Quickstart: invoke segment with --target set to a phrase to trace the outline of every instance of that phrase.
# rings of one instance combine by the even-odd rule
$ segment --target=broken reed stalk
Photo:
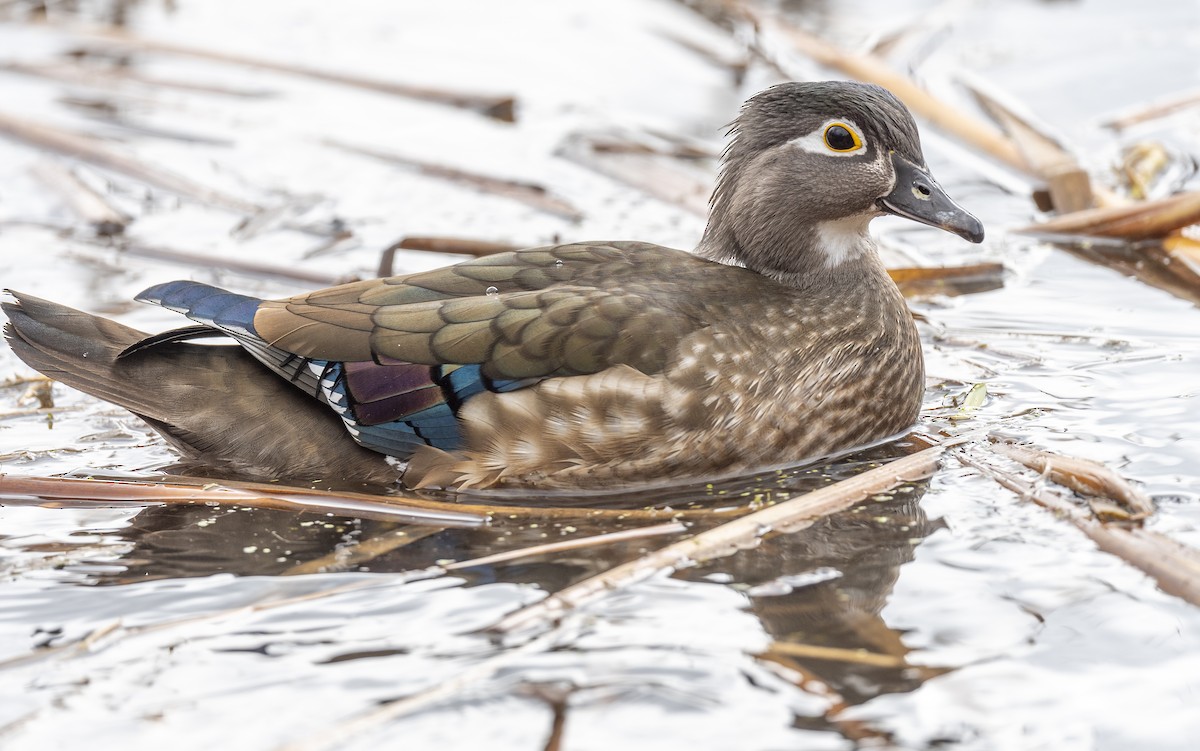
[[[0,134],[38,149],[67,156],[123,175],[134,180],[200,203],[244,214],[253,214],[261,209],[254,204],[207,187],[182,176],[112,150],[97,140],[49,125],[6,114],[0,113]]]
[[[492,519],[502,522],[527,520],[629,522],[702,519],[710,520],[749,512],[747,507],[726,507],[718,509],[621,509],[565,506],[493,505],[434,500],[413,495],[385,495],[219,479],[167,475],[151,480],[140,481],[0,475],[0,496],[30,501],[41,498],[47,501],[59,501],[63,505],[117,502],[190,504],[212,502],[288,510],[325,512],[388,521],[404,521],[393,509],[414,510],[435,516],[425,523],[441,524],[443,518],[466,516],[473,527]]]
[[[543,751],[562,751],[568,703],[566,693],[560,697],[553,698],[544,696],[539,696],[547,705],[553,714],[550,731],[548,736],[542,747]]]
[[[414,85],[371,77],[338,72],[306,65],[286,63],[254,56],[206,49],[142,38],[123,31],[104,29],[83,30],[75,28],[67,30],[75,36],[90,42],[119,47],[125,50],[188,57],[220,63],[261,69],[430,103],[473,111],[506,122],[515,122],[515,101],[512,96],[481,94]]]
[[[1082,235],[1041,234],[1028,227],[1028,236],[1048,243],[1052,243],[1090,262],[1105,266],[1200,306],[1200,258],[1193,259],[1177,250],[1178,237],[1169,236],[1161,241],[1132,244],[1123,240]]]
[[[997,289],[1003,286],[1005,266],[999,263],[980,263],[962,266],[948,267],[912,267],[888,268],[888,273],[905,296],[936,294],[956,295],[973,293]]]
[[[589,136],[590,145],[593,151],[600,153],[618,153],[660,156],[683,161],[714,160],[719,157],[719,152],[708,147],[691,143],[678,136],[673,138],[667,134],[645,131],[646,135],[652,135],[666,139],[666,143],[662,145],[652,144],[620,137],[607,137],[603,135]]]
[[[106,237],[123,233],[131,218],[111,205],[106,198],[85,183],[72,171],[52,161],[43,160],[36,163],[30,171],[37,179],[57,194],[63,201],[80,219],[89,224],[97,235]]]
[[[1054,217],[1038,224],[1012,230],[1017,233],[1040,235],[1086,235],[1138,240],[1160,238],[1184,227],[1200,222],[1200,191],[1179,194],[1161,199],[1117,206],[1088,209]]]
[[[1200,241],[1180,234],[1171,234],[1162,240],[1163,249],[1172,256],[1183,259],[1193,265],[1193,269],[1200,270]]]
[[[1139,488],[1135,487],[1109,467],[1090,460],[1062,455],[992,438],[991,449],[1033,470],[1048,475],[1053,481],[1070,488],[1083,495],[1097,496],[1117,502],[1129,510],[1128,517],[1136,520],[1145,518],[1154,513],[1154,506],[1149,496]]]
[[[1168,116],[1177,112],[1200,104],[1200,92],[1189,92],[1167,99],[1160,100],[1102,121],[1103,126],[1119,131],[1150,120]]]
[[[235,97],[247,99],[274,97],[275,91],[244,89],[212,84],[203,84],[177,79],[167,79],[146,75],[127,67],[112,66],[102,69],[76,64],[53,63],[49,64],[35,64],[8,62],[0,66],[0,71],[53,80],[71,84],[108,89],[118,88],[131,83],[149,87],[171,89],[179,91]]]
[[[400,249],[416,250],[454,254],[460,254],[480,257],[519,249],[521,246],[476,239],[449,237],[410,236],[404,238],[393,247]]]
[[[898,669],[912,668],[903,657],[873,652],[863,649],[850,649],[788,642],[774,641],[763,654],[849,663],[871,667]]]
[[[573,221],[580,221],[584,216],[580,211],[565,201],[552,195],[542,186],[527,182],[499,178],[404,156],[396,153],[348,143],[334,139],[322,139],[321,144],[414,170],[422,175],[470,187],[485,193],[518,201],[538,210]]]
[[[1099,549],[1116,556],[1150,576],[1164,592],[1181,598],[1194,605],[1200,605],[1200,552],[1163,535],[1140,528],[1130,528],[1100,521],[1058,494],[1025,481],[1017,475],[973,457],[961,448],[953,451],[956,459],[1017,494],[1020,498],[1032,501],[1070,522],[1096,544]]]
[[[504,617],[489,630],[501,634],[508,634],[554,623],[568,613],[618,590],[665,572],[671,572],[700,562],[727,555],[751,545],[767,533],[784,533],[805,528],[821,517],[849,508],[866,496],[892,488],[900,482],[926,476],[934,471],[945,448],[935,446],[804,495],[738,518],[571,585],[532,605],[520,609]]]
[[[589,520],[609,523],[624,522],[679,520],[711,520],[750,512],[747,506],[681,510],[668,508],[619,509],[564,505],[523,505],[493,504],[435,500],[410,494],[397,493],[385,495],[284,486],[241,481],[221,480],[218,484],[247,492],[272,495],[329,497],[374,503],[387,502],[391,499],[410,507],[437,512],[458,512],[486,517],[495,522],[517,522],[527,520],[570,521]],[[166,476],[166,480],[183,484],[199,484],[212,482],[201,478]],[[630,488],[630,494],[637,494],[637,488]]]
[[[362,494],[342,494],[331,492],[299,492],[295,489],[277,486],[263,492],[252,492],[222,483],[199,485],[165,482],[139,482],[2,474],[0,478],[0,498],[29,502],[46,507],[118,502],[143,504],[214,505],[241,505],[297,512],[328,513],[389,521],[452,527],[475,527],[487,523],[487,516],[453,508],[451,504],[440,504],[441,508],[411,506],[382,496],[374,497]]]
[[[404,528],[394,529],[358,542],[352,546],[341,547],[326,555],[295,565],[280,573],[283,576],[287,576],[339,572],[346,571],[353,567],[360,566],[383,555],[443,532],[445,528],[439,527],[423,527],[416,529]]]
[[[391,277],[395,272],[395,254],[400,249],[466,255],[480,257],[518,249],[520,246],[467,238],[418,236],[408,236],[391,245],[382,252],[377,272],[378,277]]]

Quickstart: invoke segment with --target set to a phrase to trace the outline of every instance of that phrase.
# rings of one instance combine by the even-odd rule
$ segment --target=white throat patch
[[[874,245],[867,228],[874,214],[865,213],[840,219],[820,222],[816,224],[817,236],[820,249],[825,255],[826,267],[831,268],[838,266],[847,261],[861,256],[873,249]]]

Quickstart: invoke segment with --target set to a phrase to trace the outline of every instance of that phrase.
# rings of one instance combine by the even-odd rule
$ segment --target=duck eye
[[[853,130],[840,123],[832,123],[824,130],[824,140],[827,147],[835,152],[846,152],[853,151],[862,146],[861,140]]]

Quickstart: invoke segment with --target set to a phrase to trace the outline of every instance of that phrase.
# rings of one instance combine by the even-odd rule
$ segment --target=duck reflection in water
[[[858,704],[880,694],[913,690],[938,671],[908,666],[900,633],[888,627],[880,615],[904,564],[913,559],[915,547],[941,524],[928,520],[919,505],[927,484],[915,481],[875,496],[798,532],[768,536],[759,546],[676,573],[677,578],[696,581],[719,581],[746,594],[750,610],[780,647],[763,657],[826,685],[846,704]],[[378,521],[262,509],[257,508],[151,507],[135,517],[121,536],[132,546],[119,562],[125,570],[94,575],[97,584],[120,584],[159,578],[206,576],[219,572],[263,576],[340,571],[391,573],[419,570],[447,560],[465,560],[562,539],[564,527],[574,527],[571,537],[614,531],[613,525],[585,522],[503,524],[477,529],[431,529]],[[667,544],[669,540],[639,539],[457,571],[467,587],[498,583],[528,583],[553,592]],[[768,484],[757,478],[691,494],[694,500],[708,493],[735,499],[744,493],[779,499],[811,490],[874,465],[870,453],[834,465],[773,476]],[[877,658],[859,661],[852,652],[859,649]],[[798,717],[799,725],[821,721]]]

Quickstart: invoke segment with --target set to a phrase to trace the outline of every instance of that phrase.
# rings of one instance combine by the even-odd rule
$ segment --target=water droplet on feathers
[[[485,290],[485,294],[490,297],[494,297],[498,296],[499,292],[498,288],[494,286],[490,286]]]

